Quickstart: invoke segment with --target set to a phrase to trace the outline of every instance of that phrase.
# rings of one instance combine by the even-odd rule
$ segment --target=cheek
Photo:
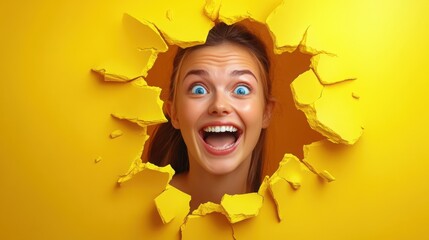
[[[262,123],[264,104],[263,102],[257,100],[253,100],[251,101],[244,101],[240,103],[237,104],[236,109],[239,111],[242,118],[246,125],[251,125],[251,127],[256,127],[256,126],[261,124]]]
[[[198,119],[200,115],[201,115],[204,108],[203,104],[200,102],[189,99],[178,99],[177,103],[176,108],[178,112],[178,119],[181,126],[182,127],[186,127],[188,128],[194,124]]]

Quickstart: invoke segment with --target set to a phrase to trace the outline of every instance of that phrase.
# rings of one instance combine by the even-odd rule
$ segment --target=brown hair
[[[192,51],[207,46],[216,46],[226,42],[236,44],[245,47],[252,54],[256,57],[260,69],[263,86],[264,95],[266,103],[272,100],[271,94],[270,63],[264,43],[258,37],[242,26],[237,24],[229,25],[222,23],[218,23],[210,30],[205,44],[183,49],[178,49],[173,62],[173,69],[170,80],[169,101],[174,103],[176,92],[176,84],[183,59]],[[180,131],[172,126],[171,121],[160,125],[155,129],[153,138],[149,146],[148,153],[149,162],[162,166],[170,164],[177,173],[185,172],[189,170],[189,164],[187,148]],[[248,174],[248,190],[257,192],[261,182],[264,152],[265,144],[266,130],[262,128],[259,139],[252,153],[251,163]]]

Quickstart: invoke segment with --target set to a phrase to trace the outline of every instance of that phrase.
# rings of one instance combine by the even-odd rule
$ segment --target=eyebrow
[[[194,75],[206,77],[209,75],[208,72],[202,69],[194,69],[189,71],[188,71],[184,77],[185,80],[189,75]],[[255,79],[257,83],[258,81],[258,80],[254,73],[252,71],[248,70],[235,70],[229,75],[234,76],[238,76],[245,75],[247,74],[253,76]]]
[[[254,73],[252,71],[248,70],[234,70],[231,74],[231,76],[239,76],[248,74],[254,77],[257,83],[258,81],[258,80]]]
[[[194,75],[206,77],[209,75],[207,71],[200,69],[196,69],[188,71],[184,77],[185,80],[189,75]]]

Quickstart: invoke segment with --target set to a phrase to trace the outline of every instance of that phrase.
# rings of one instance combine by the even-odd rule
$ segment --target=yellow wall
[[[0,192],[0,239],[131,239],[178,238],[181,221],[177,220],[163,226],[152,201],[165,188],[165,179],[153,173],[141,174],[121,186],[116,185],[117,177],[124,173],[138,154],[144,141],[143,128],[113,118],[109,115],[118,109],[146,106],[141,103],[140,91],[135,91],[127,84],[105,83],[89,69],[101,66],[115,66],[118,72],[138,73],[142,60],[134,54],[135,44],[123,24],[123,13],[137,13],[150,16],[163,1],[96,1],[85,3],[69,1],[1,1],[0,6],[0,54],[1,85],[0,90]],[[429,187],[427,180],[428,158],[426,154],[429,116],[426,105],[429,101],[427,72],[429,5],[426,1],[375,1],[365,0],[351,4],[340,1],[328,1],[324,7],[304,0],[300,11],[319,14],[319,20],[331,26],[318,33],[340,45],[341,54],[352,58],[357,71],[365,129],[362,137],[354,146],[338,146],[327,142],[327,147],[319,149],[313,163],[335,175],[336,181],[328,184],[322,183],[314,176],[307,177],[300,190],[289,192],[284,211],[285,220],[278,222],[271,197],[266,195],[266,203],[258,217],[235,224],[234,231],[236,239],[269,236],[296,239],[422,239],[429,234],[426,230],[429,219]],[[231,229],[221,220],[206,218],[201,227],[220,232],[216,236],[230,236]],[[280,138],[275,139],[270,161],[280,161],[290,144]],[[109,133],[120,128],[125,134],[117,139],[109,139]],[[199,10],[204,3],[200,1],[194,8]],[[273,122],[273,128],[281,128],[279,122]],[[157,85],[153,75],[149,84]],[[93,161],[98,157],[103,157],[99,164]]]

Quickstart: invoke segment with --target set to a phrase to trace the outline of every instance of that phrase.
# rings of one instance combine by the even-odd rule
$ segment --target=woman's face
[[[170,105],[170,112],[173,126],[181,131],[183,137],[187,147],[190,164],[190,168],[203,169],[212,174],[226,174],[232,172],[240,167],[249,166],[252,152],[259,138],[262,129],[268,126],[271,108],[266,106],[260,70],[256,58],[244,47],[229,43],[224,43],[217,46],[206,46],[190,52],[183,60],[178,79],[175,102]]]

